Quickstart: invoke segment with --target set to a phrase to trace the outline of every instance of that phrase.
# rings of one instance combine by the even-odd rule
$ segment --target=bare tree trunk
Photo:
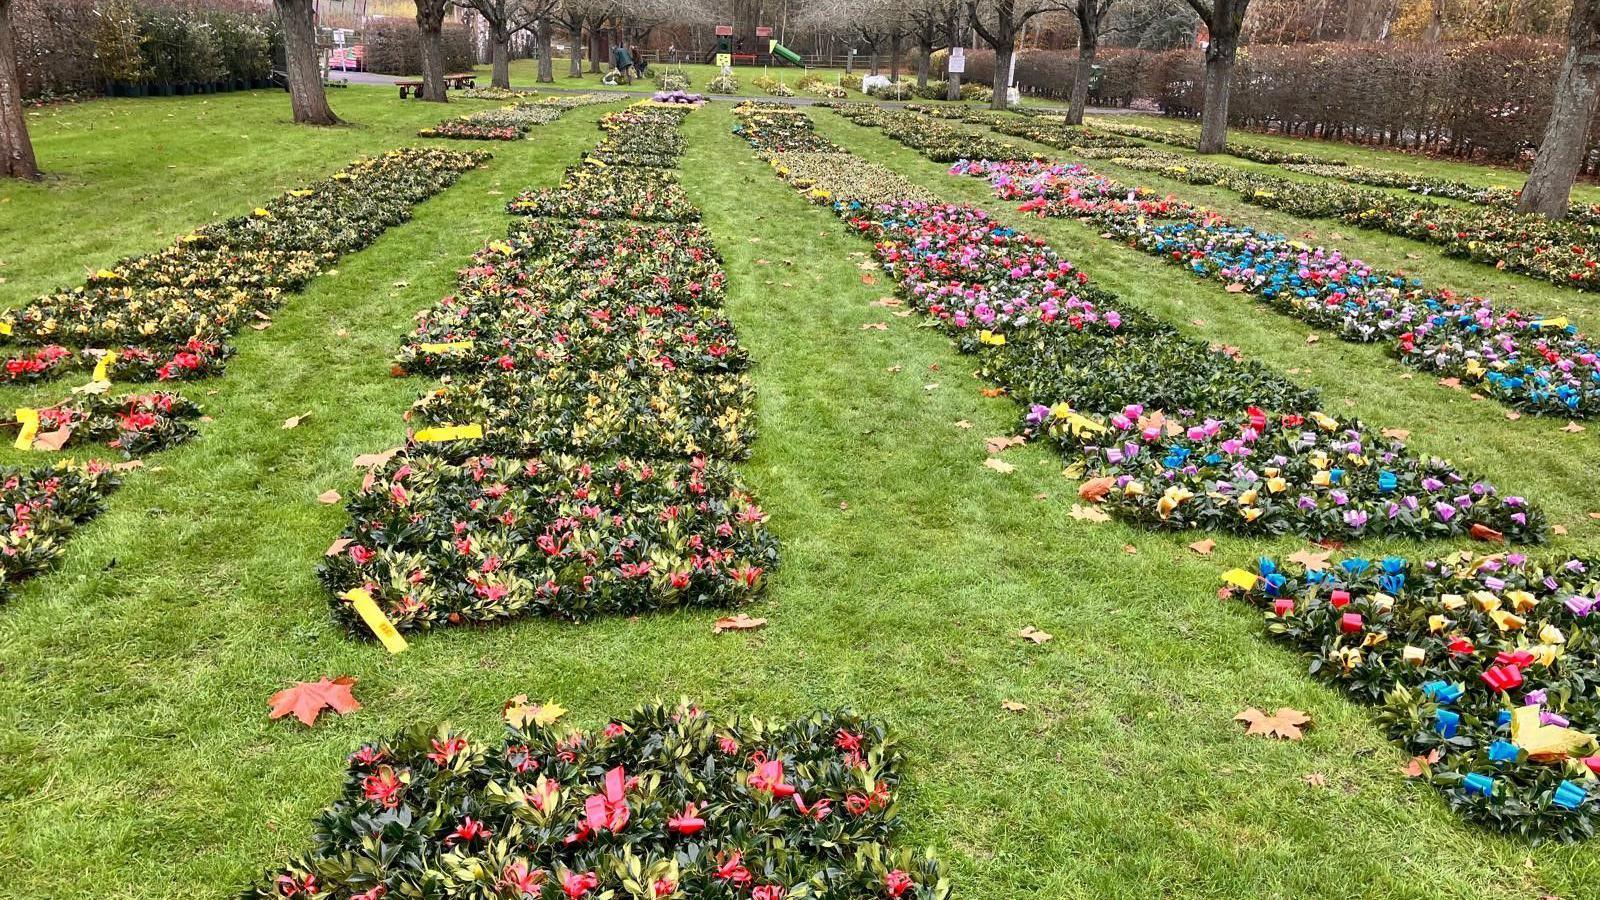
[[[946,43],[953,58],[955,48],[960,47],[959,7],[952,6],[949,16],[946,22]],[[949,71],[947,75],[946,99],[950,101],[957,101],[961,99],[961,85],[963,74],[959,72]]]
[[[27,179],[37,179],[40,174],[27,128],[21,95],[21,89],[12,30],[12,0],[0,0],[0,177]]]
[[[1079,54],[1076,67],[1074,82],[1065,124],[1071,126],[1080,126],[1083,122],[1097,49],[1097,35],[1091,35],[1080,31]]]
[[[875,45],[871,50],[869,61],[869,74],[876,76],[880,74],[879,55]]]
[[[589,26],[589,72],[596,74],[601,73],[600,60],[602,54],[598,22],[592,22]]]
[[[1213,58],[1208,51],[1205,72],[1204,94],[1200,140],[1197,150],[1201,154],[1221,153],[1225,149],[1227,137],[1229,96],[1234,66],[1233,54]]]
[[[1014,45],[995,46],[995,70],[993,80],[993,96],[991,100],[990,108],[994,110],[1004,110],[1008,108],[1009,81],[1011,65],[1015,50]]]
[[[1570,191],[1584,160],[1588,134],[1600,100],[1600,0],[1574,0],[1568,35],[1568,47],[1557,82],[1550,116],[1534,163],[1520,196],[1518,207],[1521,212],[1538,213],[1554,219],[1564,218],[1570,209]]]
[[[577,23],[575,27],[569,25],[570,39],[569,78],[582,78],[583,28],[581,23]]]
[[[918,89],[925,89],[928,83],[932,49],[930,43],[922,42],[919,43],[916,73]]]
[[[891,72],[890,77],[891,82],[895,83],[899,83],[900,63],[901,36],[898,32],[890,37],[890,68]]]
[[[546,20],[541,20],[538,24],[535,31],[535,38],[540,57],[538,67],[538,74],[537,79],[539,83],[553,83],[553,61],[551,57],[552,47],[552,31],[551,24]]]
[[[510,35],[502,28],[494,28],[491,35],[492,51],[492,76],[491,83],[493,87],[509,89],[510,85],[509,73]]]
[[[334,125],[341,122],[328,105],[318,56],[313,18],[312,0],[274,0],[282,24],[285,47],[287,79],[294,121],[299,124]]]
[[[443,22],[448,0],[416,0],[417,15],[416,20],[420,33],[420,49],[423,85],[421,99],[441,103],[447,102],[442,43]]]

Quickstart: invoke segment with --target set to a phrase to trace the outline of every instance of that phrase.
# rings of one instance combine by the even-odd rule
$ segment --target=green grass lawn
[[[554,87],[593,90],[655,90],[657,84],[648,77],[635,79],[634,84],[609,86],[601,83],[601,73],[591,73],[585,61],[581,78],[569,78],[569,62],[565,56],[554,59]],[[783,81],[792,87],[805,70],[795,67],[734,66],[733,72],[739,81],[738,96],[764,97],[766,93],[752,84],[753,79],[765,73]],[[708,82],[721,71],[716,65],[697,63],[677,64],[659,63],[651,65],[649,71],[680,71],[688,76],[692,91],[703,92]],[[512,60],[510,71],[512,86],[519,88],[537,88],[537,61],[528,59]],[[845,74],[843,69],[811,69],[830,84],[838,84],[838,77]],[[486,79],[493,69],[483,64],[475,69]],[[852,99],[864,99],[863,93],[846,88]],[[865,67],[858,67],[854,72],[858,76],[868,71]],[[798,96],[817,96],[797,91]],[[914,80],[914,72],[909,76]]]
[[[454,270],[509,224],[502,205],[521,188],[550,183],[596,139],[600,107],[580,108],[521,143],[484,145],[497,157],[291,300],[265,332],[244,331],[226,377],[186,387],[215,417],[192,444],[154,457],[73,541],[58,570],[19,589],[0,613],[0,897],[224,897],[306,845],[312,815],[334,797],[352,747],[410,722],[448,720],[493,735],[502,701],[517,693],[556,698],[587,726],[648,698],[690,695],[716,711],[776,717],[845,704],[893,722],[911,761],[901,809],[909,844],[937,847],[962,898],[1477,898],[1592,897],[1600,872],[1596,847],[1529,846],[1462,825],[1428,786],[1401,777],[1402,759],[1361,707],[1309,679],[1299,658],[1265,641],[1258,614],[1217,601],[1217,572],[1264,552],[1290,552],[1301,544],[1221,538],[1211,559],[1188,551],[1191,539],[1072,519],[1075,487],[1047,447],[1011,449],[1012,475],[984,469],[984,437],[1011,433],[1019,410],[1006,398],[983,398],[971,365],[937,332],[868,305],[889,290],[858,268],[869,245],[781,182],[734,137],[727,105],[691,115],[682,178],[727,258],[730,315],[755,360],[761,437],[743,471],[784,543],[784,564],[751,613],[771,620],[765,631],[713,636],[711,610],[569,625],[540,621],[419,635],[400,657],[348,639],[333,626],[313,569],[348,517],[315,495],[358,485],[354,455],[395,445],[421,382],[389,377],[389,358],[414,313],[451,289]],[[0,302],[12,304],[338,168],[360,153],[416,142],[415,129],[464,108],[399,102],[387,88],[349,87],[332,98],[350,128],[295,128],[282,93],[92,102],[32,114],[45,184],[0,186]],[[1307,346],[1304,326],[1062,220],[1024,219],[974,179],[959,179],[881,135],[817,111],[821,131],[952,199],[973,200],[1045,237],[1107,287],[1200,335],[1226,342],[1324,389],[1330,409],[1413,430],[1412,443],[1476,468],[1543,503],[1571,532],[1558,547],[1593,551],[1600,542],[1592,433],[1573,435],[1403,373],[1380,349],[1326,339]],[[1431,280],[1547,302],[1584,317],[1584,298],[1417,251],[1416,244],[1361,233],[1344,242],[1364,255],[1405,260]],[[309,729],[266,719],[267,697],[289,681],[356,675],[362,711]],[[1302,744],[1247,738],[1231,717],[1246,706],[1309,710],[1317,725]],[[1056,636],[1040,647],[1016,637],[1029,624]],[[1438,544],[1369,548],[1443,553]],[[294,431],[282,419],[312,412]]]

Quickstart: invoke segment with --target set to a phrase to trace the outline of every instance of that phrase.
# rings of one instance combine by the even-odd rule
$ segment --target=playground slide
[[[771,55],[782,59],[793,65],[804,67],[804,61],[799,55],[773,40],[768,51]]]

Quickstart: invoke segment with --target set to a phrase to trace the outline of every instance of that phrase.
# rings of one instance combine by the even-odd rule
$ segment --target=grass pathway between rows
[[[1255,615],[1214,599],[1216,561],[1193,557],[1183,539],[1072,521],[1058,458],[1042,447],[1009,450],[1010,477],[983,469],[983,437],[1010,432],[1017,410],[1007,399],[982,399],[967,363],[937,334],[867,305],[888,287],[862,283],[857,254],[869,248],[824,210],[809,208],[732,137],[726,107],[691,115],[684,179],[729,261],[730,313],[755,360],[762,436],[744,470],[785,544],[785,564],[752,613],[772,620],[766,631],[713,637],[710,611],[568,626],[542,621],[423,635],[399,658],[336,632],[312,570],[346,515],[313,499],[322,489],[354,487],[353,455],[391,445],[421,381],[389,379],[388,358],[413,313],[449,290],[454,269],[509,222],[500,207],[516,189],[549,183],[595,139],[596,109],[574,112],[419,208],[416,216],[295,298],[266,333],[250,333],[210,403],[216,418],[194,444],[157,457],[74,542],[58,571],[23,588],[0,613],[0,897],[227,897],[264,867],[304,848],[311,815],[335,795],[344,756],[357,742],[412,722],[446,718],[492,735],[501,701],[517,692],[558,699],[590,726],[642,699],[690,694],[717,711],[783,716],[845,704],[895,723],[912,761],[904,806],[909,842],[939,848],[963,897],[1531,897],[1545,890],[1574,899],[1600,872],[1592,849],[1528,848],[1463,828],[1427,789],[1399,778],[1400,760],[1360,709],[1303,676],[1299,660],[1261,640]],[[342,672],[359,677],[363,711],[311,729],[265,720],[266,696],[289,681]],[[1229,718],[1246,705],[1306,708],[1318,726],[1303,745],[1248,740]],[[1039,648],[1015,637],[1030,623],[1057,636]],[[957,182],[925,169],[914,174],[950,197]],[[180,229],[205,220],[175,211],[164,227]],[[370,104],[368,120],[414,113]],[[280,421],[309,409],[313,417],[291,432]],[[76,260],[58,263],[52,281],[72,278]],[[1008,698],[1030,707],[1017,715],[999,709]],[[1099,276],[1099,254],[1075,253]],[[867,137],[847,139],[882,159]]]

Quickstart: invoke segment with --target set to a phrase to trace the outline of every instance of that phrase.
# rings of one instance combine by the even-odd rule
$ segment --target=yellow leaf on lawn
[[[1015,466],[1000,459],[993,457],[989,457],[984,462],[984,466],[1002,474],[1009,474],[1015,470]]]

